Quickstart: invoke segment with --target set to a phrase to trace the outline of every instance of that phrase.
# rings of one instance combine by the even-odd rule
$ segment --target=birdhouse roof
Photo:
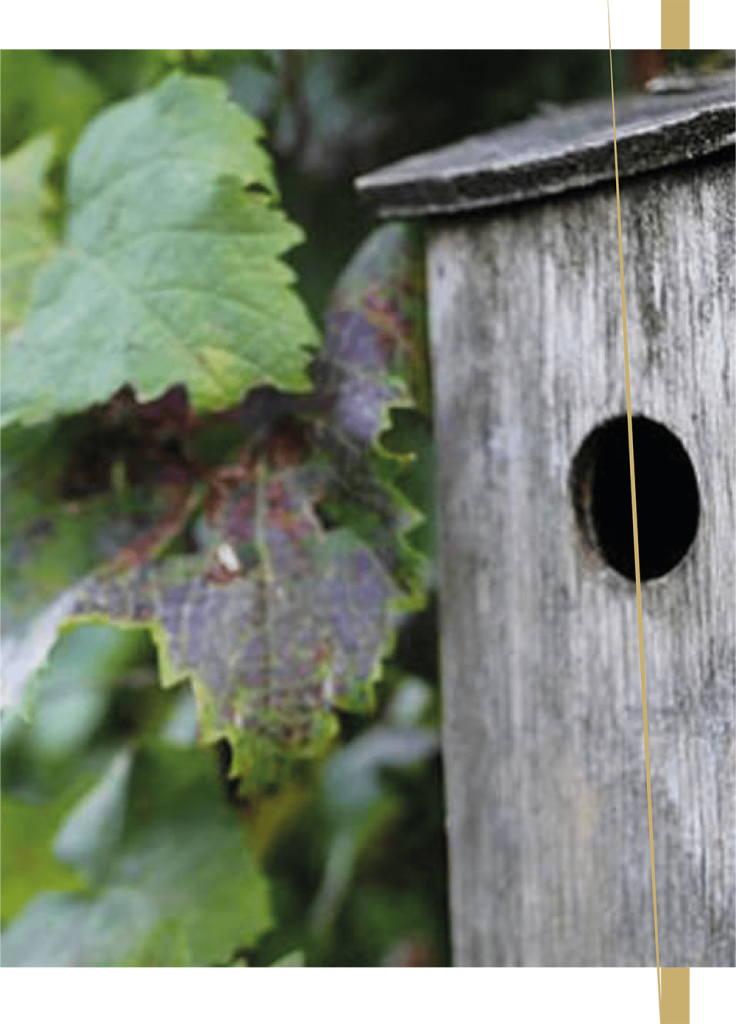
[[[615,179],[611,98],[564,108],[427,153],[416,155],[358,178],[356,186],[361,195],[376,205],[382,216],[419,216],[477,210],[551,195]],[[619,175],[620,179],[705,157],[733,148],[736,141],[736,79],[732,70],[726,75],[709,75],[683,91],[622,95],[615,103]]]

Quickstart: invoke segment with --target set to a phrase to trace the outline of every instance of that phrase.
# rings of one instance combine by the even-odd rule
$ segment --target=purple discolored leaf
[[[317,390],[332,397],[330,417],[332,428],[350,442],[365,446],[374,445],[387,425],[390,407],[416,405],[426,410],[428,406],[428,382],[424,314],[425,309],[423,260],[421,239],[413,228],[403,224],[390,224],[375,231],[353,257],[334,289],[327,313],[325,343],[313,369]]]
[[[229,737],[234,749],[233,773],[259,772],[244,781],[247,785],[262,781],[284,757],[317,749],[335,730],[330,714],[334,708],[363,709],[370,704],[371,686],[407,598],[378,555],[349,529],[324,530],[315,510],[324,476],[316,465],[299,465],[273,470],[260,463],[208,508],[204,550],[196,555],[171,556],[162,561],[142,564],[116,575],[98,575],[77,599],[71,619],[101,619],[124,625],[150,625],[158,647],[164,686],[190,676],[196,692],[203,740]]]

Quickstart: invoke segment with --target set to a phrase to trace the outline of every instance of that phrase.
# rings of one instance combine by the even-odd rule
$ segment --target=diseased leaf
[[[314,373],[317,390],[334,396],[329,418],[332,428],[345,442],[362,447],[375,446],[380,433],[390,424],[389,413],[392,407],[417,405],[426,412],[430,408],[424,316],[424,270],[421,238],[415,229],[405,224],[390,224],[375,231],[359,249],[337,282],[327,311],[325,344],[314,364]]]
[[[130,531],[124,549],[70,593],[62,610],[71,622],[92,621],[149,628],[157,646],[163,686],[190,678],[196,697],[201,740],[229,739],[233,754],[231,769],[251,791],[274,779],[293,757],[323,751],[336,732],[334,709],[365,710],[371,707],[374,682],[403,615],[421,605],[428,582],[425,561],[405,540],[420,517],[397,488],[408,457],[379,447],[378,437],[394,405],[414,402],[402,377],[423,342],[419,322],[401,303],[418,298],[407,282],[418,269],[409,236],[390,232],[379,246],[368,243],[368,259],[358,257],[341,295],[351,320],[375,346],[367,362],[361,339],[334,331],[315,370],[315,392],[303,396],[266,387],[254,389],[239,406],[210,418],[190,418],[186,407],[163,399],[144,407],[122,393],[104,409],[101,428],[111,420],[125,431],[125,441],[102,440],[102,459],[79,458],[86,472],[71,479],[85,497],[78,505],[91,510],[89,487],[100,488],[100,506],[129,526],[137,521],[141,533]],[[182,487],[168,512],[161,500],[145,522],[131,515],[130,501],[151,494],[148,486],[164,469]],[[192,491],[192,475],[209,488],[198,528],[188,534],[188,553],[158,558],[162,546],[180,532],[202,498]],[[384,245],[393,271],[374,295],[364,277]],[[235,463],[218,467],[217,448],[231,446],[234,436],[246,442]],[[184,430],[192,460],[182,454],[169,466],[166,445]],[[111,490],[114,456],[119,458],[124,478],[138,473],[137,485]],[[213,436],[210,428],[220,426],[225,436]],[[34,432],[17,430],[21,439]]]
[[[272,204],[277,195],[268,157],[259,144],[260,125],[227,100],[223,83],[174,73],[154,89],[108,109],[89,125],[69,161],[65,241],[52,263],[39,275],[33,305],[20,334],[7,349],[3,370],[3,422],[33,423],[102,403],[127,383],[141,400],[154,399],[173,384],[185,385],[195,411],[219,409],[236,403],[247,389],[267,383],[294,390],[306,388],[307,349],[317,338],[301,302],[291,289],[293,274],[279,257],[301,240],[301,232]]]
[[[1,331],[4,344],[8,333],[20,324],[28,306],[36,273],[55,251],[55,240],[44,217],[52,202],[52,195],[46,184],[46,177],[53,159],[55,147],[53,139],[49,134],[33,139],[2,160],[0,215],[2,219],[1,245],[2,249],[1,274],[2,290],[1,301]]]
[[[312,365],[314,392],[310,397],[290,396],[290,411],[309,426],[310,446],[320,453],[327,473],[319,512],[330,522],[348,528],[372,549],[402,587],[416,596],[415,607],[421,605],[429,579],[427,562],[407,538],[425,518],[402,493],[407,474],[413,486],[418,475],[410,471],[415,452],[383,446],[394,418],[409,408],[427,407],[429,386],[424,315],[424,277],[421,238],[413,227],[393,223],[374,232],[356,253],[335,287],[327,313],[325,341]]]
[[[154,485],[146,479],[137,486],[125,486],[119,493],[94,477],[105,456],[106,437],[99,429],[94,432],[95,442],[85,467],[83,478],[74,469],[81,438],[86,438],[90,423],[67,421],[51,428],[45,426],[29,429],[14,427],[4,432],[2,492],[2,624],[3,708],[19,702],[25,685],[44,662],[60,627],[73,606],[75,589],[90,571],[122,552],[132,543],[158,551],[170,540],[196,502],[197,492],[184,481]],[[139,462],[145,461],[139,448]]]
[[[363,710],[371,706],[373,683],[402,611],[413,604],[415,595],[402,589],[379,555],[348,529],[324,530],[314,509],[329,477],[321,466],[311,463],[272,471],[260,464],[243,472],[209,509],[202,538],[206,550],[200,555],[171,556],[158,563],[145,563],[123,574],[96,576],[77,600],[71,619],[99,619],[125,625],[150,625],[158,649],[163,685],[191,676],[196,694],[203,740],[210,741],[226,735],[234,749],[233,774],[245,775],[245,785],[256,787],[271,777],[287,757],[322,749],[335,730],[332,708]]]
[[[3,934],[3,966],[208,966],[228,963],[237,949],[250,947],[271,925],[268,888],[250,850],[248,834],[235,809],[229,805],[210,759],[200,753],[154,745],[142,748],[135,757],[128,783],[124,826],[116,848],[108,851],[110,864],[105,887],[95,894],[44,893],[31,902]]]
[[[316,395],[312,417],[314,444],[331,464],[331,480],[321,508],[333,521],[350,527],[389,564],[392,573],[412,587],[426,590],[430,569],[420,551],[429,548],[424,542],[428,531],[423,530],[419,552],[415,548],[415,530],[426,517],[403,493],[407,480],[414,498],[418,476],[425,460],[413,469],[415,451],[396,447],[394,435],[401,434],[410,411],[429,409],[429,379],[426,347],[423,249],[421,237],[409,224],[391,224],[376,230],[358,250],[335,287],[327,312],[325,342],[312,367]],[[384,441],[393,438],[390,448]]]

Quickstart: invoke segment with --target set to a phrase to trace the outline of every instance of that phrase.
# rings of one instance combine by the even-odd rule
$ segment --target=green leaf
[[[431,420],[412,409],[400,409],[392,412],[392,428],[382,436],[381,441],[384,451],[396,457],[397,463],[394,483],[415,510],[420,513],[420,521],[411,531],[408,539],[412,547],[421,552],[427,561],[427,571],[431,572],[436,554],[437,534],[436,511],[434,498],[435,480],[435,462]]]
[[[209,50],[205,49],[197,50],[173,49],[160,51],[162,59],[171,67],[196,68],[211,74],[217,73],[223,78],[234,65],[243,66],[252,66],[264,71],[276,72],[276,51],[262,50]]]
[[[29,697],[22,709],[29,719],[28,741],[34,757],[57,764],[67,758],[79,759],[79,752],[88,744],[106,715],[114,688],[144,661],[150,650],[150,641],[144,631],[136,632],[118,630],[111,627],[89,625],[60,635],[47,662],[35,678]]]
[[[54,852],[61,861],[74,867],[89,881],[94,883],[103,879],[109,867],[112,856],[119,846],[124,827],[129,784],[134,758],[131,747],[124,747],[114,755],[98,780],[67,817],[56,838]]]
[[[0,65],[0,90],[2,138],[2,150],[6,153],[36,133],[53,130],[60,155],[66,157],[84,125],[102,104],[105,95],[99,84],[77,64],[39,50],[3,50]]]
[[[398,770],[419,764],[439,751],[439,742],[435,731],[407,726],[403,727],[376,725],[330,756],[324,764],[321,795],[329,843],[322,884],[312,906],[310,916],[312,928],[317,932],[326,932],[333,923],[345,899],[361,854],[370,847],[399,811],[400,804],[385,782],[384,774],[387,769]]]
[[[2,257],[1,270],[2,292],[2,312],[1,329],[4,342],[8,332],[20,324],[27,309],[36,272],[48,260],[55,250],[55,241],[44,217],[52,202],[52,195],[46,184],[46,178],[54,155],[55,145],[51,135],[44,135],[30,141],[2,160],[1,195],[0,213],[2,218]]]
[[[228,963],[237,949],[252,946],[271,925],[268,888],[249,848],[248,835],[234,807],[228,803],[211,761],[200,752],[153,746],[142,748],[135,758],[127,787],[126,819],[117,850],[111,856],[106,886],[94,895],[46,893],[33,900],[3,934],[3,965],[8,966],[204,966]]]
[[[302,967],[306,966],[305,955],[302,950],[296,950],[281,957],[270,965],[272,967]]]
[[[83,881],[77,873],[55,858],[51,849],[52,839],[76,794],[67,792],[51,803],[25,803],[4,792],[0,804],[2,855],[1,859],[2,919],[3,926],[12,919],[32,897],[42,890],[74,891],[83,887]]]
[[[174,384],[183,384],[196,411],[220,409],[236,403],[247,390],[265,382],[293,390],[306,388],[307,347],[316,343],[315,331],[292,288],[293,274],[279,257],[302,239],[301,233],[274,204],[277,194],[268,157],[259,144],[260,125],[229,101],[223,83],[174,73],[153,90],[108,109],[91,123],[70,158],[67,188],[68,218],[63,246],[54,261],[39,275],[34,303],[20,337],[7,349],[3,377],[3,421],[33,423],[103,402],[127,383],[142,401],[154,398]]]
[[[21,706],[26,698],[28,685],[43,666],[55,642],[58,630],[74,606],[76,589],[72,587],[61,594],[45,608],[29,623],[23,624],[16,633],[7,635],[2,643],[2,662],[3,684],[1,699],[3,709]]]

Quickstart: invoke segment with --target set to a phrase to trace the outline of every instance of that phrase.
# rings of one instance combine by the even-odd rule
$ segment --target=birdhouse
[[[358,188],[385,216],[424,219],[441,533],[439,574],[444,754],[454,963],[461,966],[647,966],[656,962],[629,460],[622,306],[611,101],[556,112],[390,166],[359,179]],[[736,905],[735,635],[736,328],[734,145],[736,128],[733,73],[694,91],[621,97],[615,105],[638,521],[659,953],[663,967],[734,965]]]

